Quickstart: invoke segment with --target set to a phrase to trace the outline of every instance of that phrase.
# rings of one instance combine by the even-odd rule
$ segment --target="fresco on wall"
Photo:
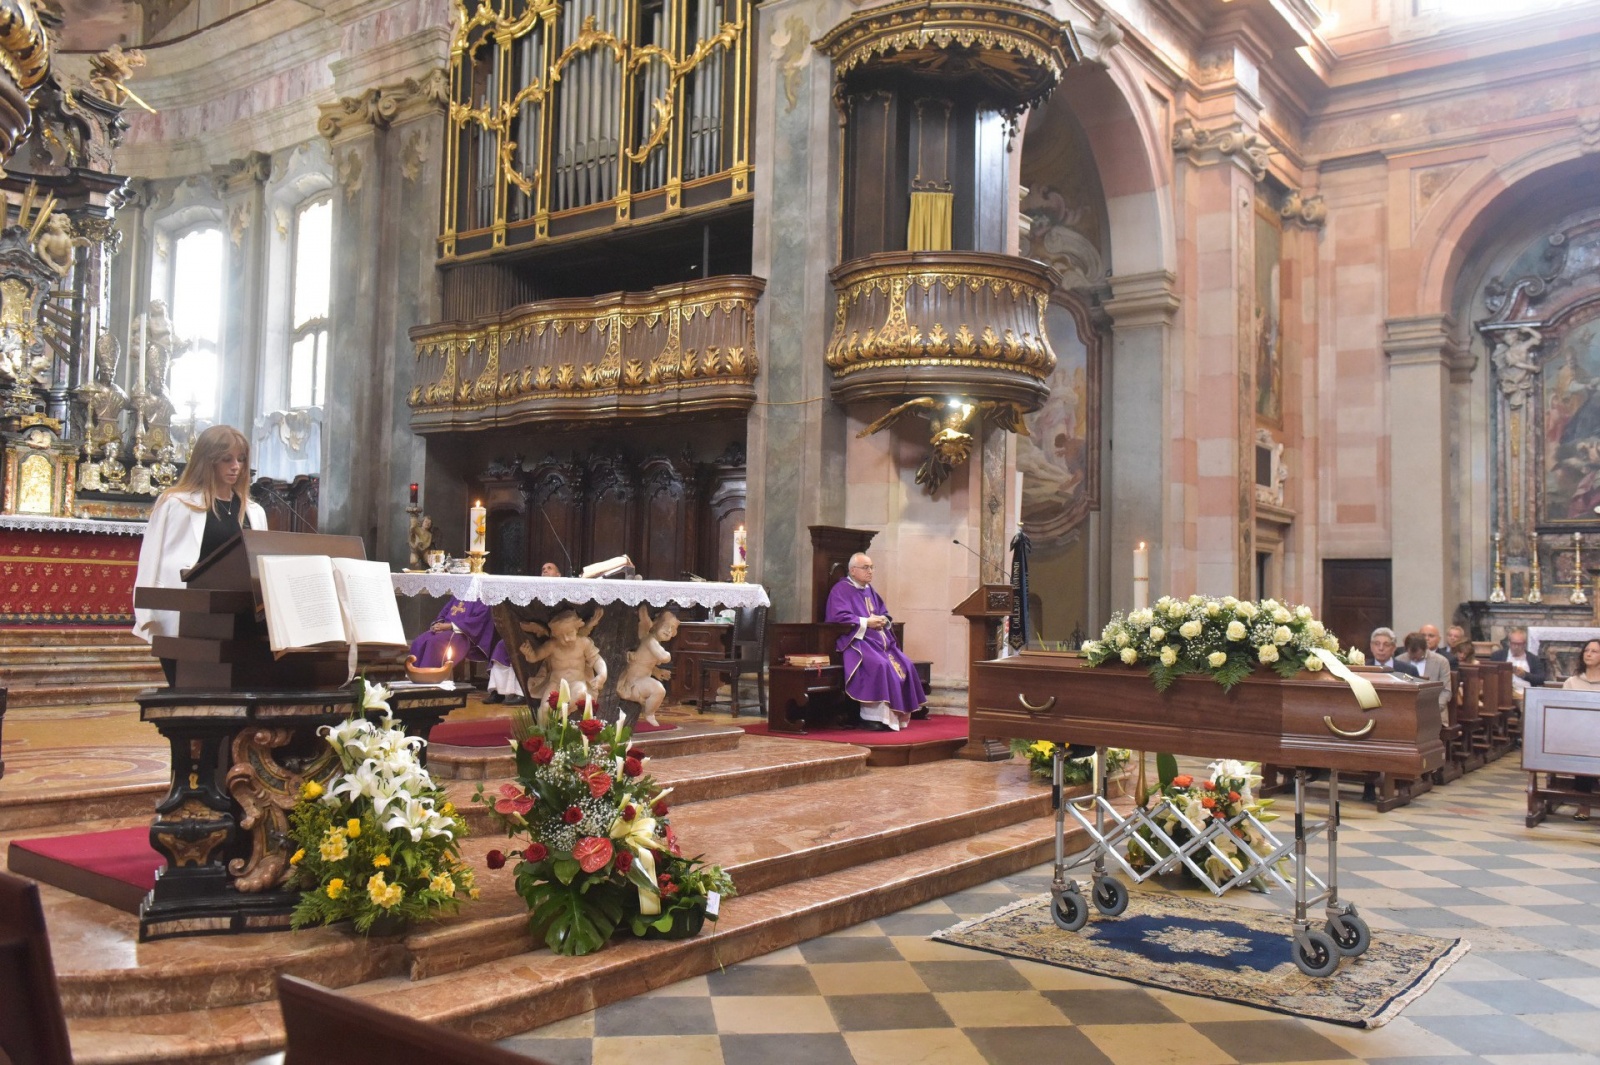
[[[1600,308],[1587,311],[1584,318],[1566,323],[1543,369],[1544,408],[1544,521],[1592,519],[1600,502]]]
[[[1255,351],[1256,413],[1259,419],[1281,427],[1283,411],[1283,364],[1281,314],[1281,282],[1282,232],[1274,212],[1264,203],[1258,203],[1255,230]]]
[[[1050,396],[1041,409],[1025,418],[1030,435],[1018,437],[1017,468],[1023,475],[1022,517],[1037,552],[1048,553],[1065,545],[1061,542],[1085,520],[1092,504],[1090,414],[1090,371],[1088,351],[1080,335],[1078,323],[1071,311],[1061,303],[1053,303],[1047,315],[1047,329],[1058,360],[1049,382]]]

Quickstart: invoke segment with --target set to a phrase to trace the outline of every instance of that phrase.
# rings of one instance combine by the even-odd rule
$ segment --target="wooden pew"
[[[28,880],[0,872],[0,1060],[8,1060],[16,1065],[72,1065],[71,1049],[37,885]]]
[[[439,1026],[380,1008],[366,1001],[334,992],[314,983],[281,973],[275,981],[286,1034],[284,1065],[324,1065],[332,1061],[344,1065],[394,1065],[405,1062],[425,1062],[429,1065],[546,1065],[540,1059],[514,1053]]]

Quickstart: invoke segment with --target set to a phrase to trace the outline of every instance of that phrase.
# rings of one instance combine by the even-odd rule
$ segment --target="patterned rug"
[[[1333,975],[1319,979],[1303,975],[1291,958],[1290,922],[1286,912],[1243,909],[1225,902],[1137,892],[1122,917],[1105,917],[1092,910],[1090,922],[1076,934],[1059,929],[1051,919],[1049,895],[1029,898],[934,934],[933,939],[979,950],[1352,1027],[1377,1028],[1394,1018],[1470,948],[1466,941],[1375,929],[1371,947],[1361,957],[1343,960]]]

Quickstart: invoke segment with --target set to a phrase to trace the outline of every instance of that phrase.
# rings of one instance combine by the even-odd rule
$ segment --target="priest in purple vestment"
[[[909,726],[911,713],[921,708],[926,698],[911,661],[898,646],[892,631],[890,617],[883,599],[872,586],[873,564],[869,556],[859,552],[851,557],[848,576],[833,587],[828,597],[826,616],[829,622],[853,625],[852,631],[842,636],[837,645],[843,656],[846,694],[861,704],[861,718],[881,730],[897,731]]]
[[[501,640],[493,622],[492,608],[480,602],[464,601],[450,597],[431,626],[412,641],[409,651],[421,668],[435,668],[444,664],[446,657],[455,664],[465,660],[488,661],[490,665],[487,702],[499,702],[506,698],[521,698],[523,693],[511,666],[507,647]]]

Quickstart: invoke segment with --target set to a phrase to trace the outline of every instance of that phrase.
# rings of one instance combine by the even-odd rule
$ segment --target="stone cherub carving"
[[[71,229],[70,219],[62,212],[52,212],[34,243],[35,254],[53,273],[64,277],[72,268],[75,248],[89,245],[90,241],[83,237],[74,235]]]
[[[428,568],[427,556],[433,545],[433,523],[431,517],[419,513],[411,515],[408,539],[410,550],[410,567],[415,570],[424,570]]]
[[[145,65],[148,60],[140,49],[124,51],[119,44],[113,44],[108,50],[91,57],[89,87],[96,95],[113,104],[121,106],[132,95],[125,83],[130,80],[134,70]]]
[[[527,687],[528,697],[536,707],[541,726],[549,715],[548,696],[565,681],[574,702],[581,704],[589,695],[597,696],[608,680],[608,668],[590,635],[603,617],[604,609],[599,607],[586,623],[574,610],[563,610],[552,618],[547,626],[537,621],[521,623],[522,631],[545,638],[536,648],[530,640],[524,640],[518,650],[531,672]]]
[[[1538,329],[1522,325],[1511,332],[1509,339],[1504,333],[1497,340],[1492,356],[1500,388],[1506,396],[1509,406],[1519,408],[1523,406],[1532,392],[1540,368],[1532,352],[1542,341],[1542,336]]]
[[[679,620],[671,610],[666,610],[652,620],[647,604],[639,604],[638,646],[628,654],[627,665],[617,685],[617,693],[621,698],[639,703],[641,709],[639,718],[652,726],[657,725],[656,711],[664,700],[666,692],[664,682],[670,679],[671,672],[663,667],[670,661],[670,654],[663,646],[677,634]]]

